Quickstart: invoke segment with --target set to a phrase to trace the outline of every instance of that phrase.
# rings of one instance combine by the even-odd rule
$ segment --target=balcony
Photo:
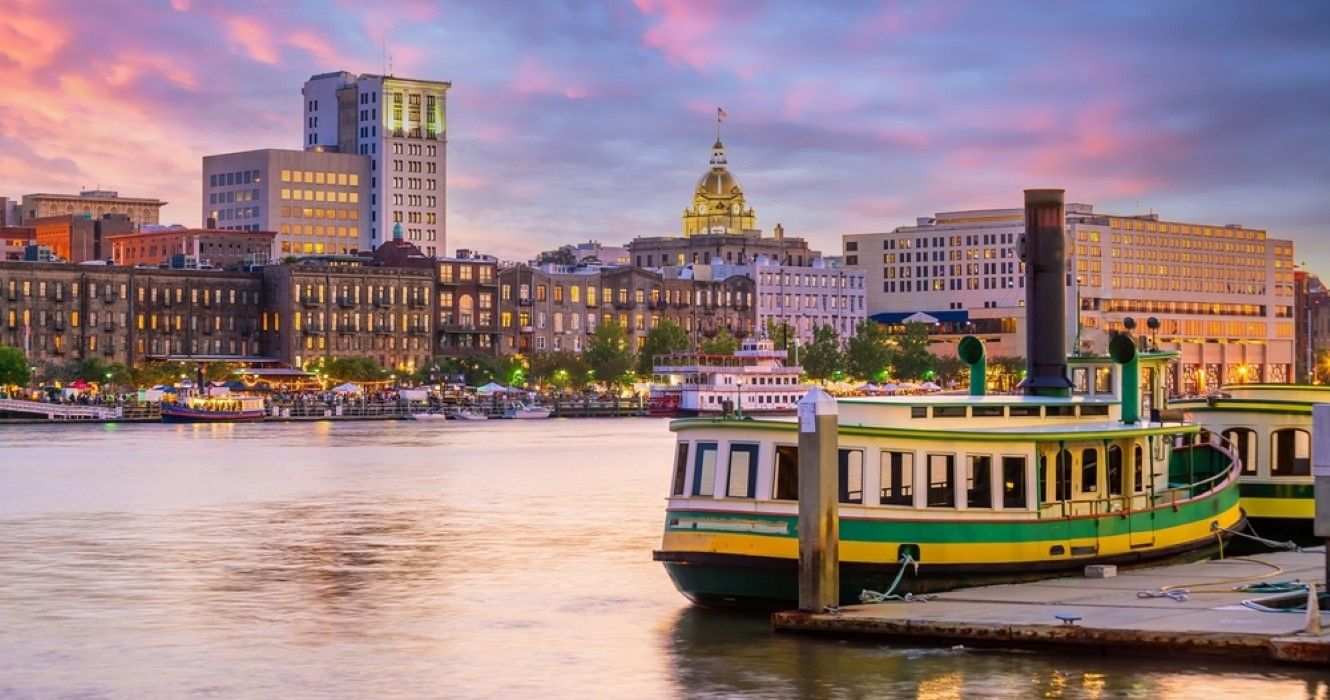
[[[310,308],[318,307],[321,303],[316,296],[302,296],[300,300],[303,305]]]
[[[533,302],[532,298],[522,298],[517,301],[520,306],[532,306]]]
[[[199,329],[198,330],[204,335],[212,335],[214,331],[212,327],[206,325]]]
[[[410,308],[423,308],[427,306],[426,302],[422,299],[417,297],[410,297],[408,304]]]
[[[53,330],[60,332],[64,331],[66,328],[66,322],[62,319],[55,319],[52,323]]]
[[[637,305],[633,302],[623,301],[618,301],[613,304],[616,309],[627,310],[633,309]]]
[[[407,332],[412,335],[421,335],[428,334],[428,328],[423,324],[410,325]]]
[[[103,330],[107,332],[112,332],[115,330],[115,326],[114,322],[108,322],[103,322],[102,326]]]
[[[103,355],[108,356],[113,356],[115,352],[114,346],[110,343],[105,343],[102,347],[102,351]]]
[[[338,297],[337,302],[338,306],[342,308],[353,308],[356,304],[354,300],[350,297]]]
[[[520,332],[526,334],[530,334],[535,332],[533,326],[528,325],[520,327]]]
[[[381,308],[387,308],[391,305],[386,297],[378,297],[373,300],[373,306]]]
[[[373,327],[373,332],[377,334],[391,334],[392,332],[387,324],[378,324]]]
[[[104,303],[111,304],[117,301],[116,295],[112,294],[103,294],[101,297]]]

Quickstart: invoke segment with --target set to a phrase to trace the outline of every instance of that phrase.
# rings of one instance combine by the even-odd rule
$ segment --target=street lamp
[[[736,418],[743,419],[742,400],[742,395],[743,377],[736,378],[737,397]]]

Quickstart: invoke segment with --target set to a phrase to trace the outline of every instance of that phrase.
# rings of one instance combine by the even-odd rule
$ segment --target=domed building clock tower
[[[713,147],[709,170],[702,175],[696,186],[691,207],[685,210],[682,217],[684,237],[714,233],[742,234],[746,230],[756,230],[756,217],[753,209],[748,206],[738,181],[728,170],[724,145],[718,138]]]

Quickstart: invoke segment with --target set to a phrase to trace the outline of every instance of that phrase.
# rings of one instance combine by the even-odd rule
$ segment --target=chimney
[[[1026,264],[1027,372],[1024,394],[1036,396],[1069,396],[1071,384],[1067,373],[1065,340],[1066,308],[1066,254],[1064,189],[1034,189],[1025,191],[1025,216],[1026,232],[1019,243],[1020,257]]]

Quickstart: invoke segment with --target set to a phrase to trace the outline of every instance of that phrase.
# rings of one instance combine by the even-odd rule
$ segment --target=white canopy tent
[[[332,389],[333,393],[340,394],[353,394],[362,392],[362,388],[358,385],[347,382]]]
[[[476,394],[483,394],[506,393],[512,390],[494,382],[491,382],[476,389]]]
[[[928,324],[938,323],[938,319],[926,313],[920,311],[912,314],[904,318],[902,322],[909,323],[918,322]]]

